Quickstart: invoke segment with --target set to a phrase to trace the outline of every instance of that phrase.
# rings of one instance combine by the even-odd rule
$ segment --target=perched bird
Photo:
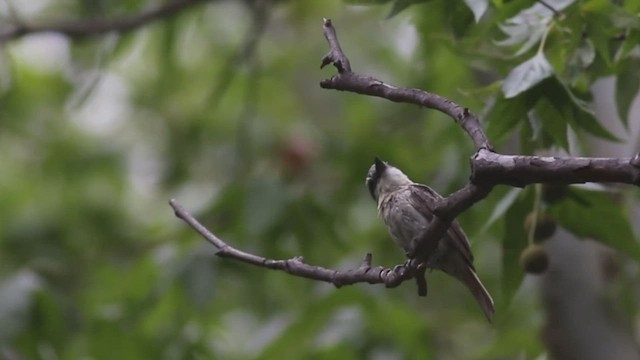
[[[373,198],[377,202],[379,214],[395,242],[408,253],[412,252],[415,240],[425,232],[433,217],[433,209],[437,200],[443,197],[426,185],[413,182],[399,169],[377,158],[367,174],[366,184]],[[468,239],[459,224],[454,220],[443,238],[439,242],[437,247],[433,253],[425,254],[427,268],[439,269],[461,281],[471,292],[490,322],[494,313],[494,303],[490,295],[477,276],[473,264],[473,257]]]

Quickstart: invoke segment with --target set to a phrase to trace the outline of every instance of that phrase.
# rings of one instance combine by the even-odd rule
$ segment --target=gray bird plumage
[[[379,214],[395,242],[408,253],[412,251],[414,240],[423,234],[428,227],[433,217],[433,208],[437,200],[442,198],[439,194],[429,187],[412,181],[400,170],[376,158],[367,175],[366,184],[372,196],[377,203]],[[472,293],[490,321],[494,313],[494,304],[490,295],[477,276],[473,264],[473,257],[467,237],[458,223],[454,221],[444,237],[439,241],[438,246],[432,254],[426,254],[427,267],[441,270],[457,279],[466,285]]]

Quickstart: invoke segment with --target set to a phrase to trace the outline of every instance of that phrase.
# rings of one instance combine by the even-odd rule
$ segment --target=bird
[[[376,157],[374,164],[370,167],[365,182],[372,197],[377,203],[378,213],[396,244],[409,254],[413,252],[416,241],[427,229],[434,216],[433,211],[437,201],[443,199],[441,195],[426,185],[414,182],[399,169]],[[453,221],[446,233],[439,241],[437,247],[432,247],[429,254],[421,254],[427,268],[440,270],[462,282],[470,291],[490,322],[495,312],[493,299],[476,274],[469,241],[463,230],[457,221]]]

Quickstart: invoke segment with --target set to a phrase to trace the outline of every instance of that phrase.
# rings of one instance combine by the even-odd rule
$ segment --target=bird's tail
[[[464,278],[463,282],[470,290],[484,312],[490,323],[495,312],[493,299],[478,277],[474,270],[468,266],[466,266],[466,270],[464,273]]]
[[[473,268],[460,256],[454,256],[454,262],[443,268],[444,271],[460,280],[469,289],[484,312],[490,323],[495,312],[493,299],[476,274]]]

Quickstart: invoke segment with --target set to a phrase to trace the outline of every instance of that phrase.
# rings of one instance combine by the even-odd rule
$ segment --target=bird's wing
[[[441,199],[443,197],[426,185],[420,184],[413,184],[412,186],[415,191],[411,191],[411,195],[410,199],[412,206],[425,216],[430,222],[432,218],[435,202]],[[468,239],[458,222],[454,220],[447,232],[447,234],[456,250],[460,253],[473,270],[473,257]]]

